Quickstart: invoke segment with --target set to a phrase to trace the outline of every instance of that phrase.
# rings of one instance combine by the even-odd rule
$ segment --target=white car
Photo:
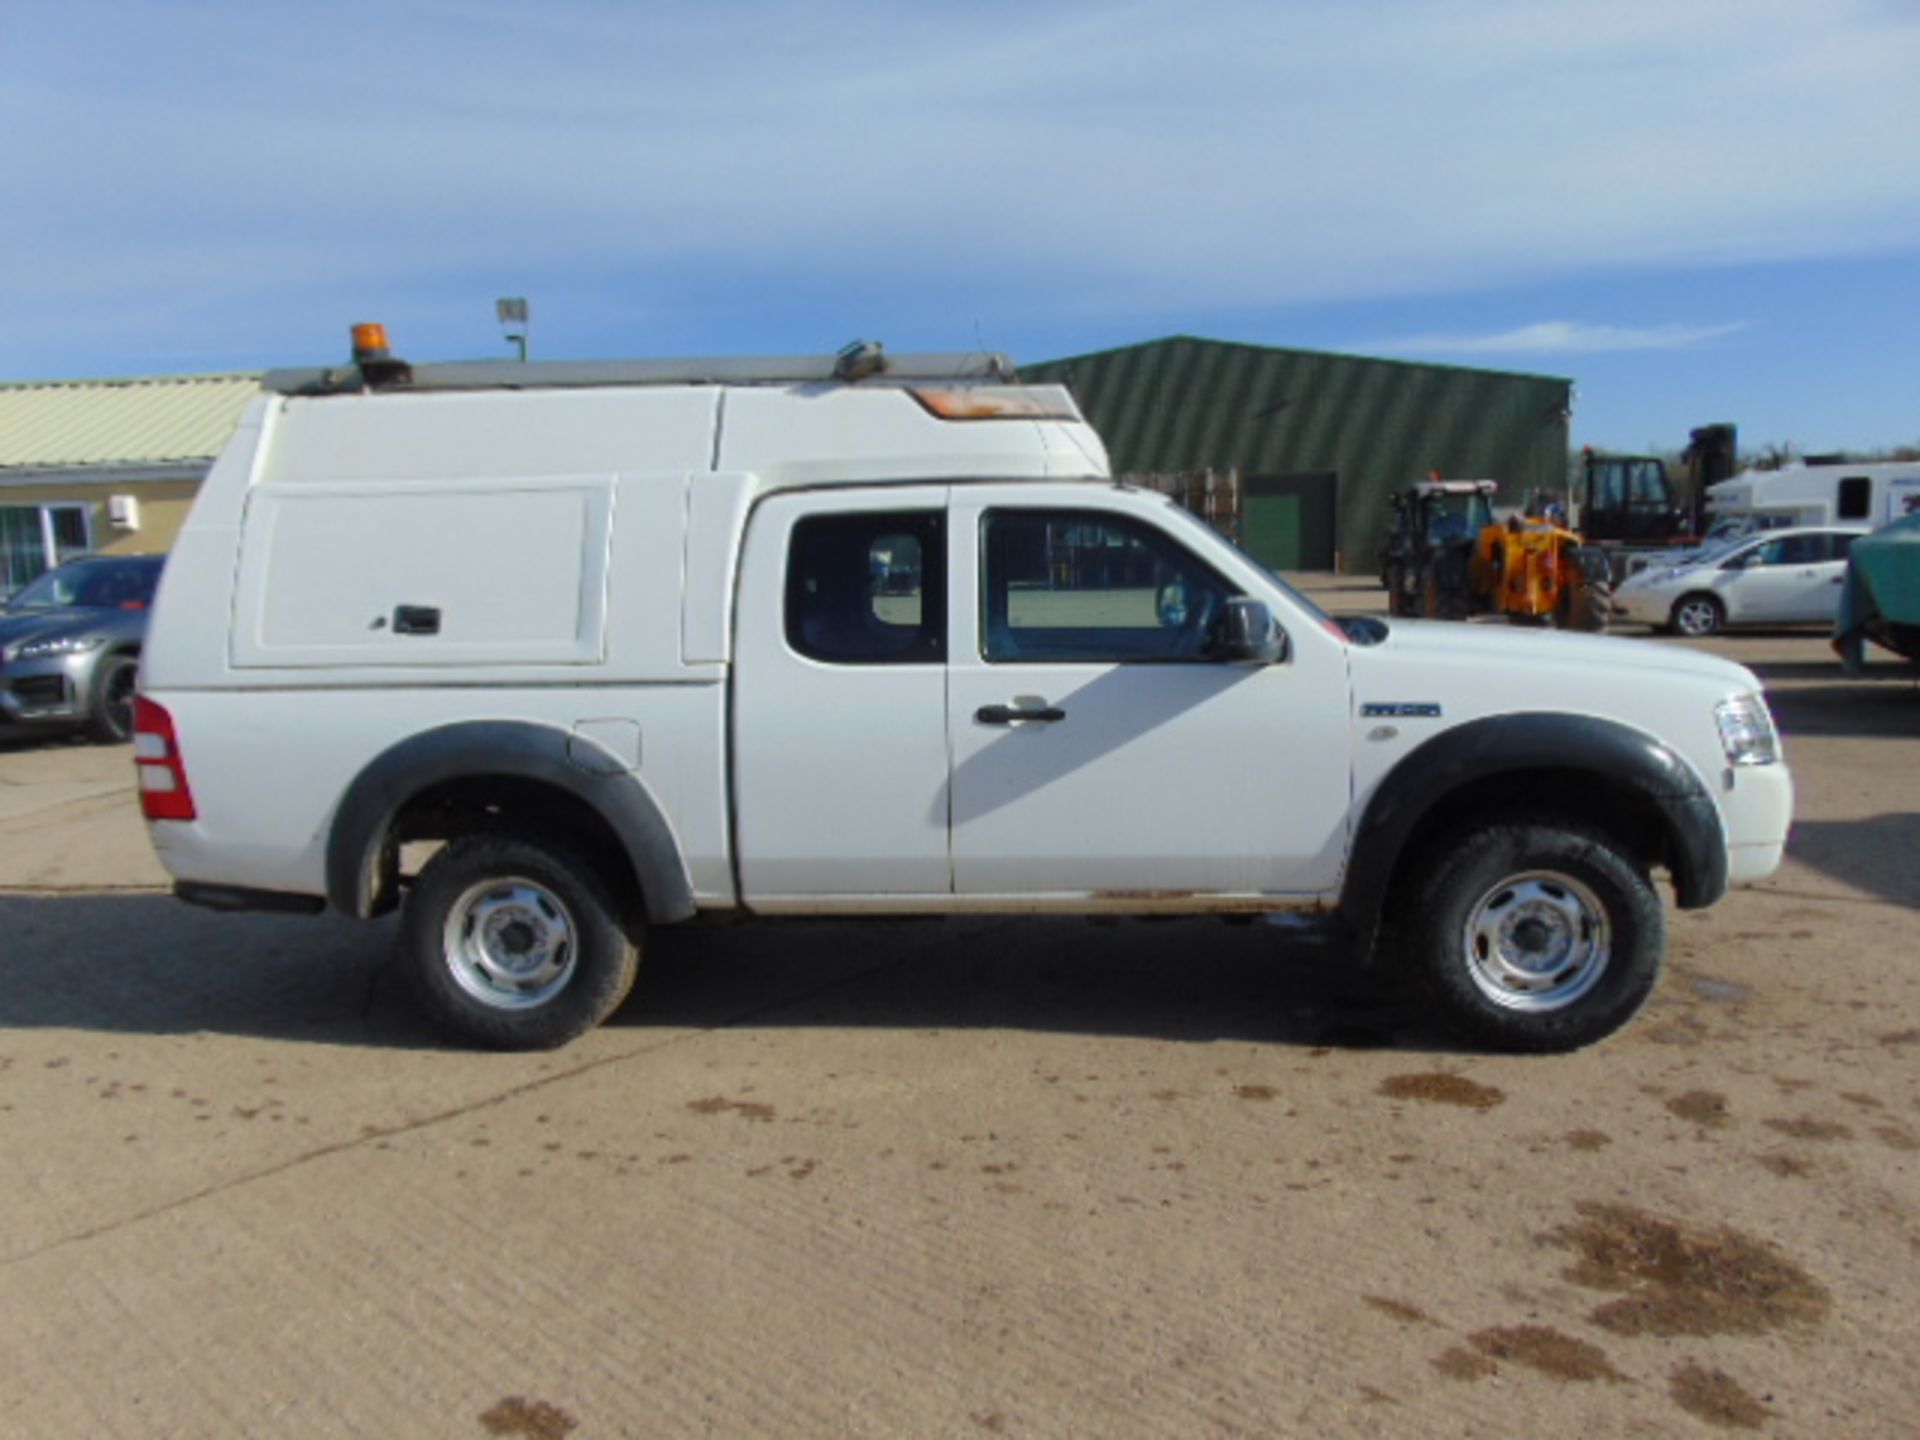
[[[1865,526],[1827,526],[1768,531],[1702,554],[1674,566],[1647,569],[1628,578],[1614,594],[1613,617],[1693,637],[1709,636],[1731,625],[1831,624],[1835,618],[1844,580],[1848,550],[1854,538],[1868,532]]]

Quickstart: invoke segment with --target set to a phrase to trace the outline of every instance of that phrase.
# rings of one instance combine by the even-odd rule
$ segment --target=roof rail
[[[428,391],[580,388],[647,385],[763,385],[844,381],[844,362],[839,355],[791,357],[737,357],[580,361],[481,360],[412,365],[409,378],[389,380],[365,376],[354,365],[269,370],[260,383],[265,390],[286,395],[324,395],[360,392],[365,389]],[[881,381],[1016,381],[1017,373],[1012,361],[1002,353],[980,351],[948,354],[888,355],[874,376]]]

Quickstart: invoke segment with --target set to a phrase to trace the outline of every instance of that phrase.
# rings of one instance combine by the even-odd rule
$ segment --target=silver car
[[[1644,570],[1626,580],[1614,591],[1612,617],[1692,637],[1704,637],[1733,625],[1832,624],[1838,609],[1849,546],[1866,526],[1827,526],[1765,531],[1666,568]]]
[[[131,738],[138,658],[164,556],[91,556],[70,560],[34,580],[0,604],[0,733],[81,731],[100,743],[122,743]]]

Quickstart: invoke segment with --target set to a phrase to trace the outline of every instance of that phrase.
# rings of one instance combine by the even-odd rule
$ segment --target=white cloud
[[[1573,354],[1605,352],[1686,349],[1706,344],[1749,328],[1746,322],[1706,326],[1677,324],[1635,327],[1558,320],[1534,323],[1495,333],[1412,336],[1375,342],[1357,348],[1367,352],[1475,354]]]

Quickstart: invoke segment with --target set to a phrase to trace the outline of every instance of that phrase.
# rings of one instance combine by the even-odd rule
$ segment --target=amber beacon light
[[[366,322],[353,325],[351,329],[352,352],[356,363],[388,360],[389,356],[389,345],[385,325],[377,322]]]

